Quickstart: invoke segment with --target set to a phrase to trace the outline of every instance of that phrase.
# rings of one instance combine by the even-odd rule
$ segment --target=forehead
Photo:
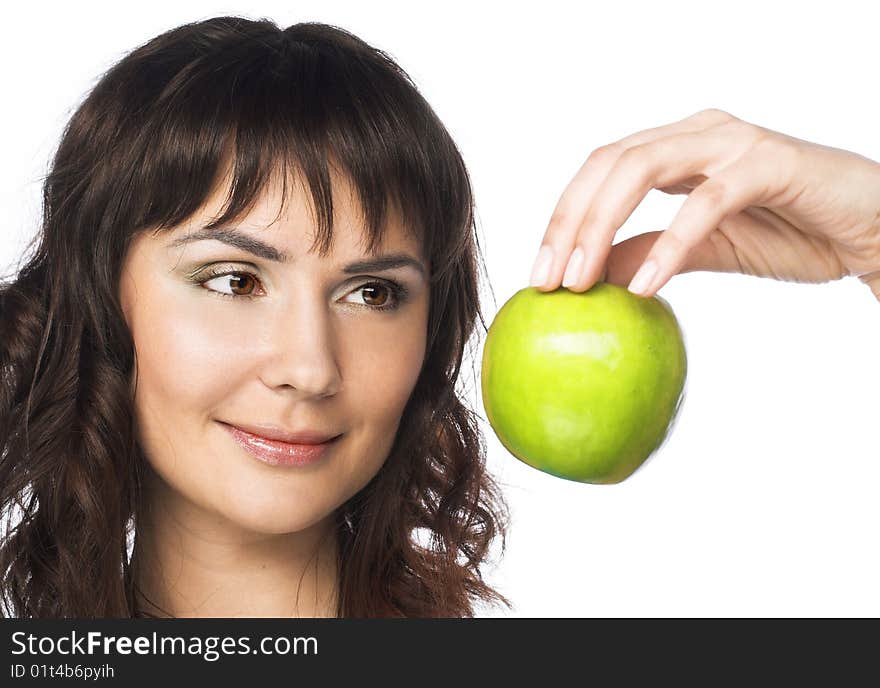
[[[284,253],[292,256],[303,255],[316,241],[318,230],[318,216],[311,191],[304,176],[291,173],[284,177],[276,170],[258,194],[252,207],[229,225],[240,231],[257,234],[270,241]],[[362,255],[367,253],[369,232],[357,191],[347,176],[329,166],[332,198],[333,222],[329,251],[333,255]],[[414,232],[406,226],[395,203],[389,200],[379,249],[405,249],[423,259],[420,243]],[[172,230],[171,237],[176,237],[204,227],[220,216],[231,189],[229,173],[217,185],[201,208],[186,222]]]

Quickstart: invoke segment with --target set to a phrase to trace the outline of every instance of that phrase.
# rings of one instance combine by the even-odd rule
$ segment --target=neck
[[[280,534],[258,533],[244,529],[216,513],[209,513],[175,493],[157,479],[157,488],[147,491],[144,513],[138,522],[132,564],[140,609],[154,616],[214,618],[259,617],[335,617],[338,589],[338,552],[332,515],[302,531]]]

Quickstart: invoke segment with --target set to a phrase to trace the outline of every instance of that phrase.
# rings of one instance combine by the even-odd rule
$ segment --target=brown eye
[[[390,289],[384,285],[378,284],[371,284],[362,286],[359,291],[365,294],[365,301],[368,305],[376,307],[381,307],[385,306],[389,299]],[[384,294],[384,298],[376,296],[377,291],[380,295]]]
[[[210,291],[220,296],[231,298],[243,297],[248,298],[253,297],[258,283],[256,276],[246,272],[228,272],[224,273],[209,275],[208,279],[198,280],[199,284]],[[221,288],[211,285],[215,281]],[[226,290],[231,288],[231,292]]]
[[[237,296],[244,296],[251,295],[255,287],[255,281],[253,277],[247,274],[242,273],[228,275],[230,284],[234,294]],[[237,290],[243,290],[242,294]]]
[[[404,286],[390,280],[379,280],[363,284],[350,293],[358,298],[360,303],[369,310],[384,312],[391,312],[396,310],[407,300],[408,292]]]

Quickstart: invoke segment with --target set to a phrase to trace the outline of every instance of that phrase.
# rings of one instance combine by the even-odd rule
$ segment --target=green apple
[[[505,448],[525,464],[558,477],[586,483],[617,483],[629,477],[666,439],[685,396],[686,354],[683,335],[669,304],[659,296],[646,298],[632,294],[626,288],[600,281],[584,293],[561,288],[547,293],[531,287],[519,290],[499,310],[488,331],[482,356],[481,391],[489,423]]]

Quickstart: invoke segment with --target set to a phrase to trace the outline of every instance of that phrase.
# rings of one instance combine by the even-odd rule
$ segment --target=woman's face
[[[290,187],[286,213],[269,227],[280,206],[280,185],[272,185],[248,217],[230,229],[253,246],[259,241],[271,248],[248,250],[209,237],[219,230],[206,231],[203,239],[180,242],[218,214],[223,195],[215,195],[189,222],[156,236],[141,234],[132,245],[123,267],[120,296],[137,354],[136,418],[141,445],[163,485],[163,500],[174,499],[178,507],[200,509],[212,519],[224,518],[241,528],[265,534],[291,533],[320,522],[369,482],[386,459],[424,359],[430,294],[427,276],[411,266],[347,270],[348,264],[376,258],[363,252],[360,209],[346,180],[334,175],[334,242],[328,259],[305,253],[314,236],[308,196],[299,184]],[[291,432],[309,430],[341,436],[319,462],[303,466],[269,465],[241,448],[225,425],[272,425]],[[391,213],[381,254],[406,254],[428,270],[416,240],[406,235],[396,215]],[[406,296],[394,294],[394,283],[406,289]]]

